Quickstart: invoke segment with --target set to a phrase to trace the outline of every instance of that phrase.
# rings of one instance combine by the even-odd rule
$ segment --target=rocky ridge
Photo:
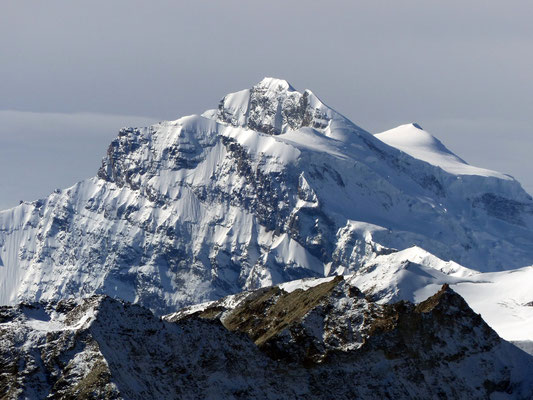
[[[101,399],[138,399],[253,398],[264,399],[287,398],[346,399],[355,397],[367,399],[398,398],[424,399],[436,397],[464,399],[501,397],[511,399],[529,399],[533,393],[533,358],[500,338],[471,310],[463,299],[446,286],[425,301],[415,305],[409,302],[381,305],[373,302],[340,276],[333,279],[316,281],[307,287],[287,291],[279,287],[260,289],[175,313],[160,319],[141,306],[128,304],[103,296],[96,296],[79,301],[63,300],[58,302],[26,304],[0,309],[0,398]]]

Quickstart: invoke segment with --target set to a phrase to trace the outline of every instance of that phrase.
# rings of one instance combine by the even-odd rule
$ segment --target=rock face
[[[246,389],[251,397],[263,391],[268,392],[275,382],[263,377],[264,369],[272,365],[265,357],[261,358],[252,342],[241,336],[230,333],[220,323],[202,320],[192,320],[185,324],[173,324],[163,322],[141,306],[124,304],[106,297],[91,297],[77,304],[71,301],[43,304],[24,305],[14,308],[3,308],[2,315],[0,353],[0,399],[32,398],[75,399],[180,399],[218,398],[219,393],[238,395],[239,390]],[[252,362],[254,369],[245,370]],[[245,362],[248,357],[254,361]]]
[[[302,93],[297,92],[288,82],[277,79],[267,78],[251,89],[227,95],[221,100],[216,116],[218,121],[237,127],[245,127],[254,131],[273,135],[277,135],[305,127],[309,127],[322,130],[327,128],[336,113],[324,105],[311,91],[307,90]]]
[[[533,358],[500,338],[469,308],[461,297],[445,286],[435,295],[417,305],[406,302],[384,305],[374,303],[341,277],[314,282],[306,288],[291,288],[290,292],[278,287],[260,289],[180,311],[160,319],[141,306],[128,304],[100,295],[79,301],[65,300],[59,302],[26,304],[0,308],[0,398],[103,399],[219,399],[258,398],[371,399],[394,398],[425,399],[429,398],[480,399],[498,395],[510,399],[529,399],[533,394]]]
[[[41,199],[0,213],[0,304],[104,294],[144,305],[161,315],[182,306],[215,299],[229,294],[306,277],[321,277],[355,272],[378,256],[417,245],[445,260],[453,260],[475,270],[490,272],[533,264],[533,201],[514,179],[498,173],[475,168],[467,173],[453,173],[391,147],[326,106],[311,91],[297,92],[285,81],[267,78],[248,90],[226,95],[217,109],[144,128],[124,128],[110,145],[97,176]]]

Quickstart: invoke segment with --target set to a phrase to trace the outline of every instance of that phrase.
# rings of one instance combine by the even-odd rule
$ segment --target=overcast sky
[[[190,1],[145,1],[121,0],[88,2],[27,0],[3,2],[0,8],[0,208],[12,207],[20,201],[44,197],[57,187],[66,187],[95,174],[109,143],[122,125],[138,126],[191,114],[215,107],[222,95],[251,86],[265,76],[283,77],[299,90],[309,88],[328,104],[373,134],[415,120],[469,163],[507,173],[516,177],[533,194],[532,130],[533,122],[533,3],[529,1],[352,1]]]

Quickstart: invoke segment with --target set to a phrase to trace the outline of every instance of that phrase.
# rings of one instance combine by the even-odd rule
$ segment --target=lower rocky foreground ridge
[[[531,399],[533,395],[533,358],[499,337],[463,299],[445,284],[435,295],[418,304],[402,301],[387,305],[377,303],[340,277],[307,281],[296,286],[269,287],[231,296],[215,302],[191,307],[161,318],[155,316],[145,308],[102,296],[94,296],[78,302],[71,300],[0,307],[0,399],[276,399],[306,398],[319,399],[502,399]]]

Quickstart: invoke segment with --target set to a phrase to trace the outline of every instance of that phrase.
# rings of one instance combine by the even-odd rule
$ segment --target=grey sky
[[[2,2],[0,14],[0,208],[15,205],[19,199],[28,200],[44,196],[57,187],[66,187],[95,173],[109,142],[121,125],[140,125],[158,120],[171,119],[213,108],[224,94],[251,86],[266,75],[288,79],[297,89],[311,88],[321,99],[369,131],[376,132],[415,120],[470,163],[512,174],[533,193],[533,165],[531,161],[533,114],[533,51],[533,3],[526,1],[400,1],[247,1],[146,1],[120,0],[83,2],[26,0],[22,2]]]

